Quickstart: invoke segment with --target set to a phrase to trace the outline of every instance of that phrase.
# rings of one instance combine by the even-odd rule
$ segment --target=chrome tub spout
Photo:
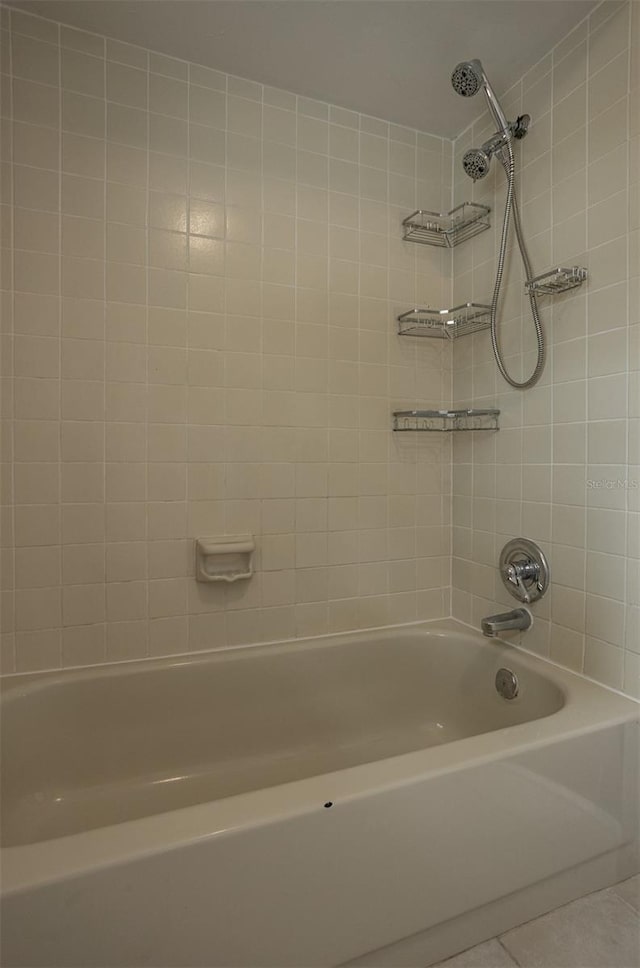
[[[481,620],[481,627],[483,635],[490,637],[494,637],[503,632],[514,630],[526,630],[531,627],[533,620],[530,612],[525,608],[517,608],[511,611],[486,617]]]

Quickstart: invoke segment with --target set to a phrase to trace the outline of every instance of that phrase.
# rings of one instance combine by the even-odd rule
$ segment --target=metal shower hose
[[[499,157],[507,176],[508,185],[499,255],[494,289],[491,306],[491,340],[494,356],[499,370],[504,379],[514,388],[525,389],[536,384],[540,377],[544,368],[546,352],[544,333],[540,319],[535,293],[530,290],[528,292],[536,333],[537,347],[537,361],[531,376],[523,382],[516,381],[509,374],[504,363],[499,345],[497,331],[497,311],[506,255],[510,217],[512,213],[518,242],[527,280],[533,277],[532,268],[523,236],[515,188],[515,165],[511,139],[508,138],[505,146],[508,152],[508,162],[504,157],[504,149],[500,152]]]

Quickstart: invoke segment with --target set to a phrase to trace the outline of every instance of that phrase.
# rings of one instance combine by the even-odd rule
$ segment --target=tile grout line
[[[509,949],[506,944],[503,940],[504,935],[496,935],[495,939],[505,952],[518,968],[522,968],[520,961],[516,957]]]
[[[103,148],[103,227],[102,231],[104,267],[103,278],[102,328],[103,332],[103,387],[102,402],[103,406],[102,419],[103,446],[102,453],[102,491],[103,515],[105,539],[103,553],[104,601],[103,608],[102,651],[103,659],[106,658],[109,605],[109,599],[107,579],[108,573],[107,514],[107,459],[108,453],[107,430],[107,328],[108,270],[108,234],[107,201],[108,133],[107,70],[106,41],[103,40],[102,54],[103,58],[103,109],[104,113],[103,132],[104,143]]]
[[[16,518],[15,509],[16,505],[15,444],[15,402],[16,398],[15,387],[15,340],[16,336],[15,313],[15,211],[11,213],[11,259],[10,266],[11,302],[11,350],[10,355],[11,377],[10,414],[11,426],[9,433],[11,466],[11,509],[10,513],[12,585],[11,604],[13,637],[12,660],[12,671],[16,671],[18,656],[16,638],[17,634],[16,625]],[[13,18],[9,10],[7,29],[9,37],[9,84],[11,139],[10,169],[11,173],[10,189],[11,193],[10,197],[12,209],[15,203],[15,136],[14,103],[13,44]]]
[[[637,919],[639,923],[639,929],[640,927],[640,911],[636,908],[624,897],[616,891],[616,887],[627,882],[635,877],[639,879],[639,894],[640,892],[640,874],[636,874],[604,889],[612,894],[626,905],[630,909]]]
[[[63,276],[63,180],[63,89],[62,66],[63,49],[62,45],[61,26],[57,24],[57,35],[58,71],[57,75],[58,97],[58,269],[58,336],[59,340],[58,351],[58,478],[58,530],[60,581],[59,596],[58,666],[63,665],[64,624],[65,620],[63,566],[64,556],[64,530],[63,471],[64,467],[63,452],[63,347],[62,334],[64,277]]]
[[[627,206],[626,219],[626,265],[627,291],[626,300],[627,320],[626,406],[625,437],[625,477],[630,478],[631,407],[632,403],[631,384],[631,317],[630,294],[631,267],[630,222],[631,181],[630,172],[632,81],[633,60],[632,55],[632,4],[629,2],[627,10],[627,46],[626,85],[627,107],[626,120],[626,152],[627,156],[626,175]],[[619,686],[623,690],[626,678],[627,654],[627,643],[630,621],[629,617],[632,604],[632,597],[630,588],[632,572],[630,566],[630,542],[628,523],[625,529],[624,563],[623,613],[621,637],[621,655],[622,663]],[[628,489],[625,494],[624,509],[627,523],[633,505]]]

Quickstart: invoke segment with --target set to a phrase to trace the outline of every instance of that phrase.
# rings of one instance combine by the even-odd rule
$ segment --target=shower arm
[[[506,142],[512,138],[520,140],[525,136],[528,130],[530,122],[530,117],[527,113],[520,116],[514,121],[507,122],[506,128],[497,131],[481,146],[481,150],[491,156],[505,146]]]

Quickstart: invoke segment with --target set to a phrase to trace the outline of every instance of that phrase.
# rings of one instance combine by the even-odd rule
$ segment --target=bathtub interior
[[[518,652],[503,644],[483,642],[463,634],[406,628],[380,633],[224,651],[189,658],[122,663],[118,666],[7,678],[2,689],[2,751],[5,773],[3,792],[3,846],[33,843],[319,775],[447,743],[550,716],[564,706],[564,695],[556,684],[530,668],[519,668],[520,694],[508,702],[496,693],[494,675],[503,664],[518,670]]]

